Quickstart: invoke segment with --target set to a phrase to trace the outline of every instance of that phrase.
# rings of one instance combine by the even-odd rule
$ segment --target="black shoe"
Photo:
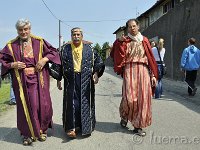
[[[192,93],[188,93],[189,96],[193,96]]]
[[[121,127],[125,128],[127,125],[127,121],[126,121],[122,119],[121,119],[120,123]]]
[[[16,105],[16,102],[15,101],[11,101],[10,100],[9,105]]]
[[[82,136],[85,138],[87,138],[91,136],[91,134],[87,134]]]
[[[135,128],[133,131],[134,134],[141,136],[144,136],[142,137],[146,136],[146,132],[141,129],[143,128]]]

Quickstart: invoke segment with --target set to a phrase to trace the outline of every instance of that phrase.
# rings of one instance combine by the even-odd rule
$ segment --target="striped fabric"
[[[142,45],[139,49],[140,49],[140,55],[128,56],[126,59],[123,76],[122,98],[119,110],[120,111],[120,115],[123,119],[128,120],[131,122],[134,127],[139,128],[143,128],[151,125],[152,119],[151,100],[152,92],[149,71],[147,66],[148,64],[147,58],[144,53],[144,49]],[[130,53],[129,45],[127,45],[127,54]],[[141,55],[142,52],[145,55]]]

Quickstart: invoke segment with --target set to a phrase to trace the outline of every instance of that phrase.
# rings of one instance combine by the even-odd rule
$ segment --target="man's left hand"
[[[97,84],[99,80],[98,76],[99,75],[95,72],[93,76],[94,85],[95,84]]]
[[[43,68],[44,66],[49,60],[47,57],[42,58],[41,61],[40,59],[36,65],[35,70],[36,68],[36,71],[40,72]]]
[[[152,87],[156,86],[156,83],[157,81],[155,77],[152,77],[151,79],[151,83]]]

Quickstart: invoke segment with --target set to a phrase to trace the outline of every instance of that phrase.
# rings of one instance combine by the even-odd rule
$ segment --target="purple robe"
[[[43,88],[40,81],[40,73],[36,72],[30,75],[25,75],[24,70],[18,70],[20,76],[26,103],[30,117],[35,137],[39,138],[41,130],[44,132],[46,132],[48,128],[52,128],[52,117],[53,113],[52,106],[49,89],[50,83],[50,78],[48,68],[48,64],[46,64],[42,70],[44,84]],[[16,98],[17,106],[17,127],[20,131],[23,136],[28,137],[32,137],[32,136],[25,114],[21,99],[20,97],[19,86],[14,69],[11,68],[11,64],[14,60],[12,54],[9,49],[7,44],[1,52],[0,50],[0,62],[2,62],[2,70],[1,74],[4,75],[10,72],[13,81],[13,85],[14,93]],[[14,58],[15,56],[16,61],[23,61],[26,65],[26,67],[35,67],[39,59],[40,45],[40,40],[36,38],[31,36],[32,46],[34,58],[28,58],[22,59],[21,54],[20,46],[20,42],[19,37],[17,40],[13,41],[11,45],[13,50]],[[49,61],[57,64],[61,64],[59,54],[55,48],[51,46],[48,42],[42,39],[44,44],[43,43],[43,48],[42,57],[48,57]]]

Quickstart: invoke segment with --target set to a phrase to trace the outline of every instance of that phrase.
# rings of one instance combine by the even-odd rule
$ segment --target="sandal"
[[[125,128],[127,125],[127,121],[126,121],[123,119],[121,119],[120,123],[121,127]]]
[[[28,137],[24,137],[23,140],[23,145],[26,146],[31,145],[33,141],[32,138]]]
[[[39,138],[37,139],[42,142],[45,141],[46,141],[47,137],[47,134],[43,133],[41,133]]]
[[[133,130],[134,134],[141,136],[144,136],[142,137],[146,136],[146,132],[141,129],[143,128],[136,128]]]
[[[67,132],[67,136],[71,138],[76,138],[76,132],[73,130],[71,130]]]

